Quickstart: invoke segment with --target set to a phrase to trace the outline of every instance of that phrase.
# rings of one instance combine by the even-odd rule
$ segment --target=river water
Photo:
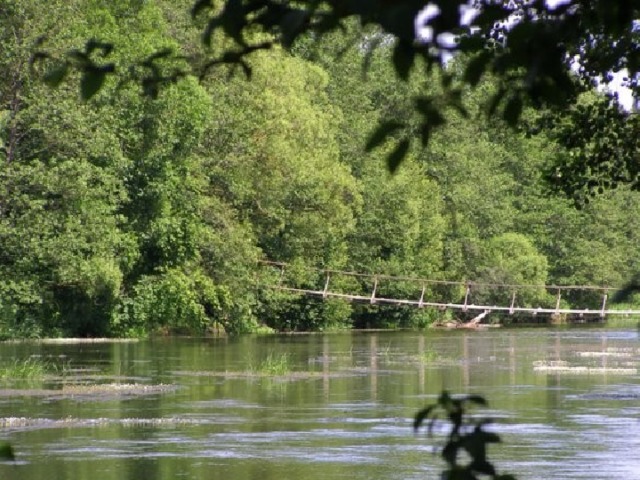
[[[434,438],[412,432],[411,424],[415,411],[435,401],[440,392],[483,394],[490,407],[473,413],[496,419],[490,428],[502,437],[503,443],[491,447],[489,456],[500,472],[514,474],[519,479],[640,479],[640,344],[637,330],[577,329],[494,329],[486,331],[371,332],[202,339],[157,339],[135,343],[57,344],[28,343],[0,345],[1,363],[36,357],[59,366],[56,375],[33,382],[10,382],[0,385],[0,439],[12,442],[18,460],[0,464],[0,479],[40,480],[131,480],[148,479],[239,480],[436,479],[444,464],[436,452],[443,440],[439,426]]]

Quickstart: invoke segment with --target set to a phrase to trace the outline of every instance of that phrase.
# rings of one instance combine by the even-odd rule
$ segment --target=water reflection
[[[492,453],[499,467],[524,479],[540,478],[540,472],[550,479],[603,478],[607,470],[627,479],[640,478],[636,461],[640,387],[637,374],[627,373],[640,364],[640,353],[636,331],[522,329],[479,332],[381,332],[208,339],[160,339],[132,344],[70,345],[15,344],[0,345],[1,358],[25,358],[34,353],[45,358],[64,355],[77,371],[92,371],[91,382],[176,385],[176,389],[140,395],[103,394],[90,396],[62,394],[64,385],[78,380],[68,376],[38,386],[42,394],[16,396],[0,389],[0,417],[25,417],[24,422],[3,423],[0,438],[12,441],[25,465],[0,465],[0,479],[129,480],[143,478],[246,479],[306,478],[312,480],[350,478],[384,479],[433,478],[442,466],[429,440],[412,434],[410,426],[413,413],[436,397],[442,389],[463,393],[481,393],[491,401],[490,415],[501,421],[494,428],[504,436],[505,444]],[[249,364],[276,352],[291,357],[290,374],[275,377],[249,373]],[[536,370],[535,365],[550,366],[547,371]]]

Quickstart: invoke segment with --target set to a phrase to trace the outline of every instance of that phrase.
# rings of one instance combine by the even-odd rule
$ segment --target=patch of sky
[[[456,47],[457,35],[451,32],[441,32],[434,37],[434,29],[428,24],[442,13],[440,7],[434,3],[428,3],[422,11],[416,16],[414,24],[416,38],[420,41],[433,46],[434,50],[441,58],[444,63],[448,62],[452,57]],[[620,105],[629,112],[634,106],[635,102],[631,91],[626,85],[629,73],[626,69],[611,73],[610,78],[600,84],[600,89],[617,95]],[[469,1],[465,4],[459,5],[459,25],[474,30],[473,22],[480,11],[472,4],[476,2]],[[572,0],[546,0],[546,5],[551,11],[561,6],[568,4]],[[579,68],[579,58],[574,61],[574,68]],[[512,21],[517,21],[515,16]]]

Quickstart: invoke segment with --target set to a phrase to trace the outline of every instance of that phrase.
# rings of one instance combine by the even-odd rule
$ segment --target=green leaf
[[[15,454],[13,449],[11,445],[7,443],[3,443],[1,444],[0,445],[0,459],[3,460],[15,461]]]
[[[45,74],[44,79],[45,83],[49,86],[54,88],[59,86],[68,74],[69,68],[69,63],[65,63],[50,70]]]
[[[405,138],[400,142],[394,150],[387,158],[387,166],[389,170],[393,175],[406,156],[410,145],[410,140]]]
[[[405,126],[403,123],[393,120],[387,121],[378,126],[369,139],[365,147],[365,151],[369,152],[376,148],[385,142],[388,137]]]
[[[106,77],[106,72],[102,70],[95,70],[91,69],[84,72],[81,82],[81,95],[84,100],[89,100],[99,91],[103,84]]]

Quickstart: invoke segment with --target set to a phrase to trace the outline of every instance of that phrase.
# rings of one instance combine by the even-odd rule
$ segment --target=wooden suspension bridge
[[[640,309],[612,308],[608,303],[611,294],[619,289],[611,287],[568,285],[524,285],[440,280],[302,267],[281,262],[264,261],[260,263],[268,274],[261,277],[260,285],[266,288],[325,299],[334,298],[354,302],[382,305],[413,306],[419,308],[429,307],[444,310],[449,309],[464,312],[474,312],[536,315],[541,314],[582,318],[604,319],[608,316],[640,316]],[[589,308],[576,308],[575,297],[588,299]],[[488,303],[486,299],[503,300]]]

